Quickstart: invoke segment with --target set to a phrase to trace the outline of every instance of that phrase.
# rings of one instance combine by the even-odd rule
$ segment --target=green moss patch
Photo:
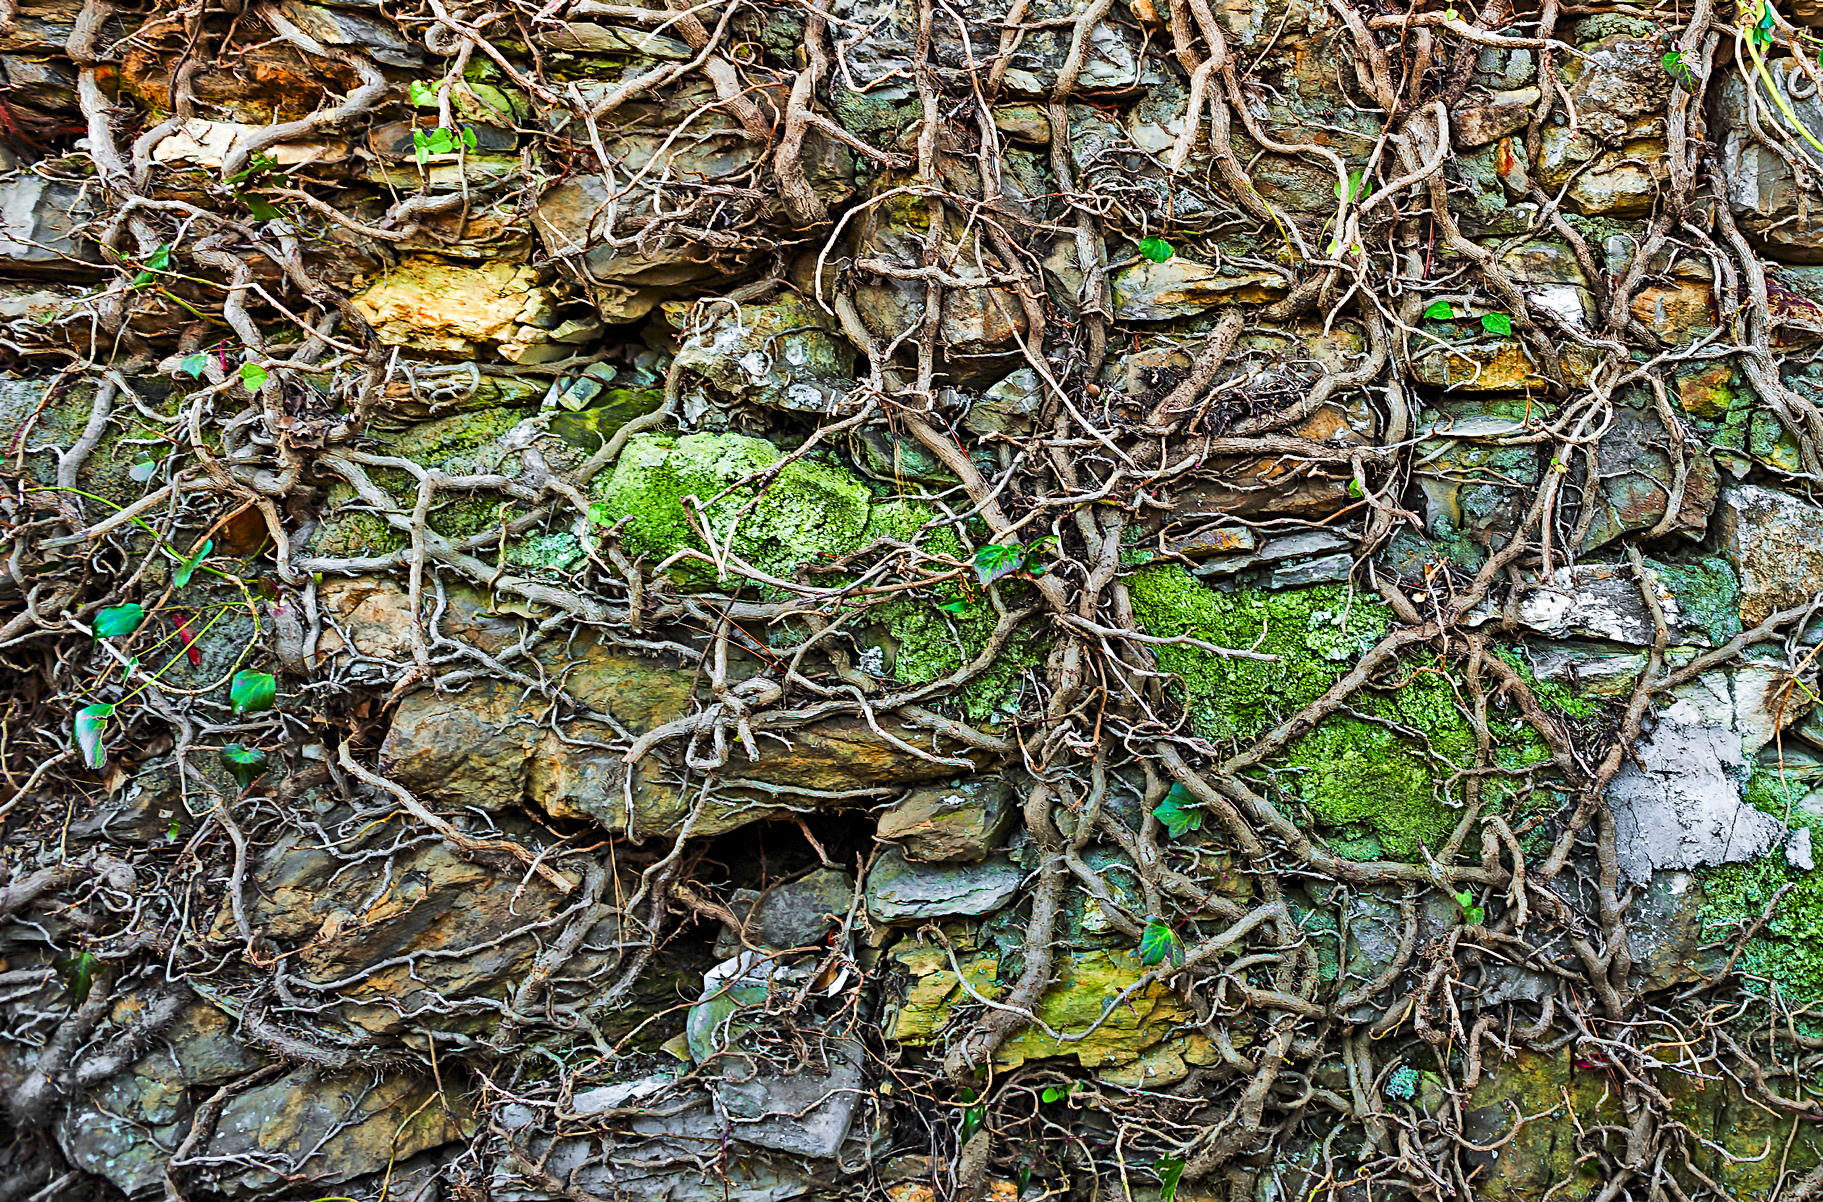
[[[1319,698],[1387,630],[1390,615],[1381,603],[1328,584],[1273,593],[1248,589],[1225,595],[1208,590],[1175,565],[1143,568],[1128,580],[1136,616],[1147,631],[1167,638],[1185,633],[1216,645],[1277,655],[1277,663],[1229,658],[1184,645],[1157,647],[1159,666],[1181,679],[1176,692],[1196,733],[1217,743],[1245,743]],[[1476,741],[1453,665],[1440,665],[1427,653],[1405,657],[1395,683],[1365,687],[1347,702],[1352,713],[1334,713],[1265,767],[1263,779],[1283,797],[1300,801],[1320,824],[1343,839],[1375,844],[1396,858],[1417,858],[1420,844],[1437,848],[1459,823],[1467,778],[1458,774],[1474,762]],[[1543,743],[1514,709],[1489,711],[1488,725],[1494,740],[1493,762],[1498,768],[1520,769],[1548,758]],[[1482,778],[1483,799],[1496,809],[1519,793],[1518,778],[1494,775]]]
[[[628,549],[660,561],[683,549],[708,550],[693,528],[683,498],[693,496],[703,503],[710,532],[719,545],[732,538],[732,551],[747,562],[774,576],[788,576],[796,567],[822,555],[838,555],[863,546],[872,502],[864,484],[835,466],[806,459],[791,462],[758,494],[751,484],[710,502],[738,481],[776,465],[784,456],[765,440],[730,434],[653,435],[631,438],[600,492],[593,516],[607,524],[631,516],[622,536]],[[699,562],[685,573],[705,580],[712,572]]]

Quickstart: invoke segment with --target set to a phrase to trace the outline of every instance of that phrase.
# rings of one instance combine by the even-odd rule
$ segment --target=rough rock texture
[[[600,2],[17,0],[0,11],[0,1202],[594,1202],[1068,1202],[1698,1202],[1814,1194],[1823,1141],[1812,1112],[1823,985],[1823,490],[1823,115],[1814,54],[1823,4],[1473,6],[1267,0]]]

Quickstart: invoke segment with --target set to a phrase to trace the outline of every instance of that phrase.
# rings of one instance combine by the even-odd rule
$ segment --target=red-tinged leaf
[[[180,615],[181,619],[178,627],[177,634],[192,665],[200,667],[203,661],[202,653],[195,643],[195,636],[191,631],[192,615]]]

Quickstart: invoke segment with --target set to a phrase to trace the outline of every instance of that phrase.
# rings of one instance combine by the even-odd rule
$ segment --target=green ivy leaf
[[[283,213],[270,202],[257,195],[239,192],[238,197],[255,220],[268,221],[282,219]]]
[[[1053,1085],[1045,1088],[1041,1094],[1041,1100],[1048,1105],[1060,1101],[1067,1096],[1067,1091],[1064,1087]]]
[[[959,1135],[961,1144],[966,1144],[970,1138],[980,1130],[985,1120],[985,1104],[977,1104],[979,1096],[974,1089],[964,1088],[958,1092],[963,1103],[968,1103],[963,1112]]]
[[[1757,17],[1749,27],[1749,38],[1757,46],[1769,46],[1773,40],[1774,16],[1772,5],[1766,0],[1761,0],[1757,13]],[[1747,12],[1751,13],[1757,10],[1748,9]]]
[[[980,582],[984,586],[1018,571],[1022,567],[1027,549],[1021,544],[1016,542],[1009,544],[986,544],[979,548],[974,556],[973,565]]]
[[[936,607],[941,611],[954,615],[961,616],[968,614],[973,607],[969,601],[960,599],[941,604]]]
[[[241,671],[236,674],[231,682],[230,699],[234,714],[239,715],[260,712],[273,708],[276,698],[276,679],[272,674],[250,671]]]
[[[151,271],[162,272],[169,269],[171,258],[171,246],[167,244],[160,244],[146,260],[146,268]]]
[[[1162,1156],[1154,1164],[1154,1170],[1160,1181],[1159,1202],[1174,1202],[1177,1189],[1187,1162],[1184,1156]]]
[[[242,364],[239,371],[239,376],[244,387],[251,393],[257,393],[267,381],[268,373],[264,368],[256,364],[249,362]]]
[[[1157,236],[1148,236],[1139,242],[1137,248],[1139,255],[1155,263],[1165,263],[1175,256],[1175,249],[1169,241]]]
[[[415,80],[410,83],[409,90],[410,102],[416,107],[438,107],[438,88],[434,85],[421,81]]]
[[[412,135],[415,159],[421,168],[427,165],[431,153],[429,136],[426,131],[420,128],[415,128]]]
[[[102,737],[107,721],[115,713],[115,706],[110,703],[98,703],[83,708],[75,715],[73,733],[85,765],[95,770],[105,767],[106,753],[102,743]]]
[[[97,637],[121,637],[132,634],[143,622],[146,610],[139,603],[128,603],[119,606],[104,608],[97,614],[94,624],[94,630]]]
[[[257,748],[250,748],[237,743],[229,743],[222,748],[220,754],[221,759],[243,790],[265,773],[269,763],[269,753]]]
[[[229,186],[237,186],[251,181],[277,168],[279,164],[276,158],[265,154],[257,152],[250,156],[247,166],[227,179]]]
[[[173,586],[180,588],[187,586],[199,565],[211,552],[213,545],[212,539],[208,539],[189,557],[183,561],[172,573]]]
[[[1169,924],[1160,919],[1154,918],[1149,921],[1143,931],[1139,949],[1142,964],[1148,966],[1158,965],[1168,959],[1174,968],[1183,966],[1186,958],[1181,939]]]
[[[1423,317],[1428,320],[1439,321],[1446,321],[1455,319],[1456,315],[1451,304],[1447,301],[1440,300],[1433,303],[1424,310]]]
[[[102,962],[92,953],[82,952],[70,957],[59,957],[52,960],[53,967],[64,981],[66,989],[75,1005],[80,1006],[86,1001],[91,991],[94,974]]]
[[[1686,60],[1686,51],[1673,51],[1662,55],[1661,62],[1664,70],[1679,85],[1692,94],[1697,91],[1698,81],[1695,72]]]
[[[1510,336],[1512,332],[1512,325],[1511,318],[1503,313],[1490,313],[1482,316],[1481,323],[1483,330],[1490,334],[1500,336]]]
[[[1462,914],[1464,924],[1470,926],[1482,925],[1485,915],[1484,908],[1477,904],[1473,894],[1467,891],[1463,891],[1456,894],[1454,898]]]
[[[1332,186],[1332,190],[1339,200],[1345,199],[1351,202],[1358,202],[1371,193],[1373,188],[1372,181],[1367,179],[1363,170],[1358,169],[1348,173],[1349,186],[1348,195],[1344,197],[1343,184],[1339,181]]]
[[[205,352],[198,351],[187,356],[179,362],[178,369],[194,378],[200,378],[206,369],[208,358]]]
[[[1169,837],[1176,839],[1191,831],[1201,829],[1204,813],[1197,808],[1194,796],[1182,783],[1174,783],[1163,800],[1152,813],[1165,825]]]

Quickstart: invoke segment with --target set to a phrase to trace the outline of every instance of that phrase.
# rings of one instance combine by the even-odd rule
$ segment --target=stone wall
[[[1339,0],[1024,0],[1006,7],[897,0],[140,4],[0,2],[0,822],[0,1199],[927,1200],[1804,1199],[1823,1184],[1818,1098],[1823,715],[1814,714],[1823,580],[1823,113],[1810,7],[1358,6]]]

